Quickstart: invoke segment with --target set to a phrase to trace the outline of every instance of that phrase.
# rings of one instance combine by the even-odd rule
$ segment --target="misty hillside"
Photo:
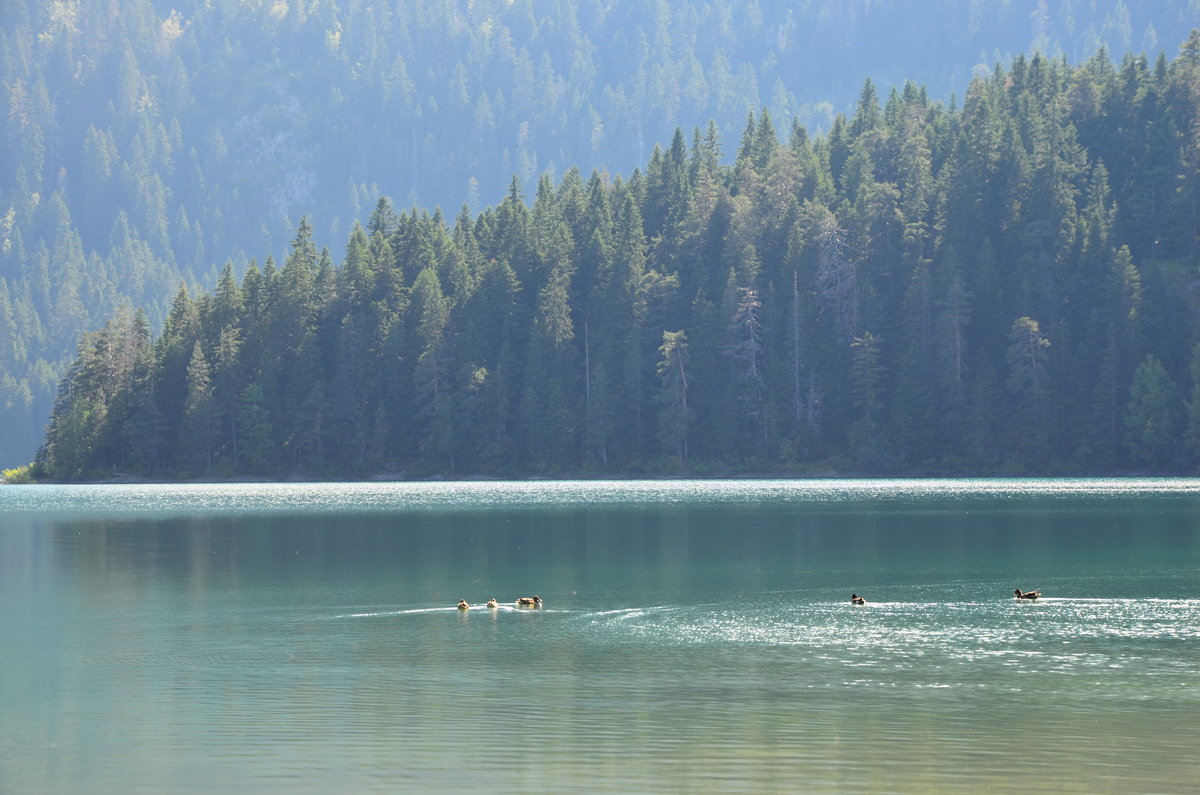
[[[647,164],[656,145],[711,120],[731,155],[749,116],[765,109],[782,136],[797,122],[813,134],[829,133],[839,112],[853,113],[868,76],[882,97],[914,80],[934,99],[963,98],[970,82],[1027,51],[1080,63],[1101,48],[1119,64],[1128,53],[1174,56],[1200,11],[1184,0],[1130,3],[1109,0],[1036,2],[822,1],[799,4],[752,2],[386,2],[310,0],[46,2],[6,0],[0,8],[0,87],[5,104],[0,174],[0,464],[29,461],[41,438],[57,386],[82,332],[100,327],[126,300],[159,329],[181,282],[212,287],[227,260],[240,275],[252,259],[284,254],[302,216],[310,217],[315,240],[338,249],[384,194],[403,207],[483,210],[502,201],[515,174],[519,188],[532,197],[541,174],[558,180],[572,167],[623,175]]]
[[[141,310],[124,309],[84,341],[58,396],[34,476],[59,480],[129,477],[470,477],[772,473],[1057,474],[1191,471],[1200,461],[1200,296],[1196,275],[1200,220],[1200,32],[1194,29],[1175,60],[1127,58],[1117,67],[1103,52],[1078,65],[1034,55],[972,81],[960,108],[947,108],[913,83],[882,98],[868,80],[852,115],[836,117],[828,135],[811,136],[798,123],[782,141],[767,110],[748,120],[729,165],[715,125],[678,131],[627,179],[569,169],[558,182],[541,177],[530,207],[515,177],[502,203],[479,213],[397,210],[384,198],[334,253],[318,246],[307,218],[299,222],[282,263],[251,264],[240,281],[228,264],[213,291],[178,290],[159,336]]]

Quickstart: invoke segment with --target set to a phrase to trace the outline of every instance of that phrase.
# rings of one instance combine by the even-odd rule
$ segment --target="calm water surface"
[[[140,792],[221,790],[566,792],[727,791],[942,792],[1198,792],[1200,775],[1200,480],[984,480],[976,481],[769,481],[0,487],[0,792]],[[541,610],[517,609],[512,600],[537,593],[546,600]],[[1044,592],[1036,603],[1011,599],[1015,586]],[[851,591],[867,596],[867,607],[848,606]],[[460,597],[477,606],[464,613],[453,608]]]

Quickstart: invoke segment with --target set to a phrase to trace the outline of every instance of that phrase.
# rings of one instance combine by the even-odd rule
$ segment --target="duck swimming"
[[[1014,598],[1021,599],[1035,600],[1040,596],[1040,592],[1032,591],[1022,592],[1020,588],[1014,589]]]
[[[542,603],[541,597],[537,595],[530,597],[521,597],[516,600],[516,604],[519,606],[528,607],[540,607]]]
[[[857,605],[861,606],[866,604],[866,599],[856,594],[852,594],[849,602],[853,605]]]
[[[470,605],[465,601],[467,600],[461,598],[457,606],[459,610],[465,610],[469,609]]]

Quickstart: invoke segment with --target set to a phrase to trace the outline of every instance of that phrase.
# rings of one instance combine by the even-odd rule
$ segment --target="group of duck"
[[[521,597],[516,600],[514,604],[518,607],[533,608],[539,608],[542,604],[541,596],[535,595],[531,597]],[[457,606],[459,610],[464,611],[470,609],[471,605],[464,599],[461,598]],[[496,609],[500,606],[497,601],[493,596],[486,604],[486,608]]]
[[[519,597],[514,604],[518,607],[539,608],[542,604],[541,596],[535,595],[531,597]],[[1041,596],[1040,592],[1032,590],[1026,592],[1018,588],[1014,590],[1014,598],[1024,600],[1035,600]],[[850,604],[857,606],[862,606],[866,604],[866,599],[854,593],[850,598]],[[460,599],[457,606],[459,610],[468,610],[472,606],[464,599]],[[497,600],[493,597],[486,604],[487,608],[495,609],[499,606]]]
[[[1041,596],[1040,592],[1031,590],[1029,591],[1023,591],[1019,588],[1014,590],[1014,598],[1021,600],[1035,600]],[[850,604],[857,606],[862,606],[866,604],[865,598],[856,594],[851,594]]]

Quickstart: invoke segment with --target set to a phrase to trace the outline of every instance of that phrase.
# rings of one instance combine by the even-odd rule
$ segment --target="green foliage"
[[[1177,442],[1179,403],[1175,385],[1160,361],[1152,354],[1148,354],[1135,371],[1131,389],[1131,396],[1126,413],[1127,443],[1133,455],[1151,471],[1157,471],[1174,451],[1173,444]]]
[[[659,433],[666,449],[675,454],[681,465],[686,465],[688,457],[687,437],[691,416],[687,401],[688,382],[686,370],[689,357],[686,333],[682,330],[676,332],[664,331],[659,353],[662,358],[657,365],[657,372],[661,380],[661,389],[658,395],[661,411],[659,422]]]
[[[1185,440],[1187,451],[1193,459],[1200,459],[1200,343],[1193,346],[1189,369],[1190,373],[1191,387],[1189,398],[1184,405],[1186,416],[1186,423]]]
[[[948,114],[938,114],[920,88],[886,89],[897,74],[931,82],[935,97],[961,92],[967,74],[989,75],[994,52],[1076,53],[1101,46],[1116,56],[1180,44],[1167,38],[1200,23],[1195,2],[1049,4],[1031,35],[1027,14],[1012,2],[939,2],[934,13],[913,13],[911,0],[713,3],[696,0],[618,5],[602,0],[547,4],[490,0],[439,2],[149,2],[145,0],[35,2],[0,2],[0,376],[15,399],[0,404],[0,460],[31,456],[81,332],[98,329],[123,301],[143,308],[153,329],[161,329],[178,285],[218,286],[216,331],[229,324],[229,278],[248,269],[246,252],[288,251],[300,217],[322,219],[307,234],[337,242],[362,217],[371,215],[353,279],[360,296],[395,299],[429,261],[431,240],[394,237],[404,223],[376,186],[395,192],[405,205],[479,208],[512,184],[514,196],[541,194],[540,181],[577,163],[610,175],[640,168],[655,141],[670,142],[645,169],[635,192],[658,274],[695,277],[683,293],[719,295],[726,270],[752,236],[758,261],[769,267],[787,240],[793,210],[786,200],[761,214],[744,211],[765,194],[807,196],[837,212],[848,242],[872,253],[861,265],[890,275],[886,287],[904,291],[908,269],[934,245],[933,179],[955,142]],[[1195,255],[1200,181],[1195,42],[1188,38],[1176,63],[1131,56],[1116,69],[1104,55],[1069,76],[1051,64],[1014,68],[1011,94],[996,73],[966,100],[985,104],[989,121],[969,130],[984,159],[955,174],[965,210],[985,209],[992,223],[955,233],[968,238],[1008,227],[1011,214],[1061,210],[1088,184],[1061,118],[1068,108],[1080,142],[1108,164],[1112,189],[1122,197],[1121,235],[1137,259]],[[592,286],[579,249],[595,245],[618,257],[611,229],[594,229],[564,196],[561,217],[510,205],[472,245],[507,262],[524,286],[528,310],[570,245],[572,271],[559,267],[555,289],[569,281],[573,308]],[[711,245],[720,144],[740,140],[728,209],[741,234],[727,252]],[[1062,257],[1078,221],[1067,214],[1027,233],[1025,248],[1003,256]],[[272,333],[297,333],[312,307],[305,295],[315,251],[277,287],[301,312]],[[473,253],[464,247],[457,261],[446,260],[446,293],[458,293]],[[1011,185],[978,192],[999,166],[1012,171]],[[884,65],[893,72],[860,86],[862,64]],[[708,120],[689,152],[678,130]],[[1019,197],[1007,188],[1035,180],[1048,190]],[[559,339],[569,330],[561,312],[549,312]],[[643,355],[658,344],[648,329],[640,341]],[[1025,151],[1000,153],[1013,135]],[[805,128],[830,135],[811,145]],[[938,47],[911,47],[913,40],[937,40]],[[1149,123],[1162,111],[1175,125]],[[687,275],[701,250],[708,261]],[[1070,190],[1049,178],[1072,177]]]
[[[447,221],[440,211],[396,213],[380,198],[365,227],[353,225],[336,268],[306,216],[295,229],[283,268],[249,266],[240,284],[226,266],[212,294],[180,286],[153,342],[146,318],[121,307],[102,330],[82,335],[78,356],[62,381],[38,464],[53,479],[125,473],[189,476],[363,475],[381,471],[441,476],[640,473],[674,467],[723,473],[767,470],[956,473],[1168,470],[1200,460],[1193,280],[1196,269],[1187,166],[1192,132],[1178,120],[1200,118],[1192,56],[1185,54],[1151,74],[1128,62],[1118,69],[1024,57],[972,82],[961,110],[945,108],[911,85],[882,101],[870,83],[852,119],[838,117],[827,137],[796,130],[782,146],[767,112],[749,118],[735,162],[722,166],[714,133],[678,134],[627,179],[568,171],[559,183],[543,175],[531,208],[516,177],[497,206]],[[12,362],[28,355],[11,331],[29,300],[59,301],[69,326],[78,292],[56,288],[47,267],[38,285],[0,289],[0,354]],[[80,267],[62,203],[51,201],[47,215],[59,254]],[[1153,240],[1127,218],[1143,193],[1167,219]],[[0,381],[0,398],[20,402],[20,385]],[[1168,173],[1169,197],[1147,179]]]
[[[0,483],[15,485],[24,484],[28,484],[36,482],[34,467],[33,463],[20,467],[0,470]]]
[[[1019,408],[1017,414],[1022,420],[1013,427],[1019,446],[1039,456],[1044,455],[1048,420],[1048,403],[1051,392],[1048,360],[1051,343],[1042,333],[1039,322],[1029,317],[1021,317],[1014,321],[1010,330],[1007,360],[1009,372],[1008,387]]]

